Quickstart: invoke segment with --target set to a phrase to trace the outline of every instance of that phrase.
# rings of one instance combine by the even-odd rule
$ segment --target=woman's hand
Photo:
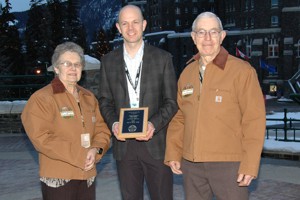
[[[95,165],[95,158],[97,153],[97,149],[95,148],[93,148],[89,150],[87,154],[87,156],[85,162],[85,166],[84,171],[88,171],[92,169],[93,169],[93,168]]]

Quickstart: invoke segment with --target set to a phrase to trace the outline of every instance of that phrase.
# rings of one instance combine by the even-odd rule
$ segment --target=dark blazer
[[[140,107],[149,107],[148,120],[154,125],[155,129],[154,137],[146,143],[147,149],[154,159],[164,159],[166,134],[168,124],[177,111],[178,110],[177,101],[177,82],[175,72],[172,61],[171,55],[167,52],[161,49],[145,44],[141,77],[140,90]],[[99,100],[101,113],[109,128],[112,129],[113,123],[119,121],[120,108],[130,108],[130,103],[127,83],[125,71],[125,63],[123,55],[123,46],[103,56],[101,61],[100,76],[100,83]],[[119,142],[114,136],[113,141],[113,150],[114,158],[120,161],[126,152],[127,142]]]

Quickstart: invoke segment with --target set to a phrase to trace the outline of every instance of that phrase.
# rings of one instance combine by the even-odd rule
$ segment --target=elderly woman
[[[99,111],[98,102],[94,95],[89,91],[76,84],[80,80],[85,61],[82,47],[72,42],[67,42],[57,46],[52,57],[52,62],[56,76],[51,83],[33,94],[28,101],[21,116],[23,125],[32,143],[39,154],[40,173],[40,177],[42,188],[43,199],[50,200],[95,200],[95,185],[94,181],[97,174],[95,164],[98,162],[109,147],[110,141],[110,132]]]

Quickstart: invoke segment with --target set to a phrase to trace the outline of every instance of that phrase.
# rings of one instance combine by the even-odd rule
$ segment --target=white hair
[[[219,17],[215,14],[211,12],[204,12],[200,14],[199,14],[194,21],[192,25],[192,31],[195,31],[196,30],[196,26],[198,21],[199,20],[203,18],[215,18],[217,21],[219,25],[220,30],[224,30],[223,29],[222,23]]]

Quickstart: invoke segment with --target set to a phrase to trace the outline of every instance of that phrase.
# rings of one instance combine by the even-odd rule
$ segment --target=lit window
[[[276,93],[277,91],[277,87],[276,83],[270,83],[270,88],[269,89],[270,93]]]

